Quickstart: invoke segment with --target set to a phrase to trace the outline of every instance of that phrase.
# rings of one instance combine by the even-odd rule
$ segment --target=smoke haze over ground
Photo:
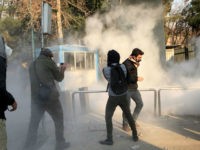
[[[197,58],[188,62],[174,65],[166,71],[161,64],[160,59],[160,51],[164,51],[164,48],[160,50],[160,47],[157,39],[162,38],[157,36],[154,31],[157,26],[162,19],[162,6],[149,8],[145,5],[136,5],[132,6],[117,7],[103,15],[96,14],[88,19],[86,23],[86,35],[84,39],[86,45],[93,49],[98,49],[102,51],[106,54],[109,49],[116,49],[121,55],[121,62],[129,56],[133,48],[137,47],[143,50],[145,54],[139,68],[139,76],[144,76],[144,81],[139,84],[140,89],[147,88],[153,88],[158,89],[163,87],[176,86],[186,87],[193,86],[199,86],[200,80],[199,78],[200,74],[200,52],[199,54],[200,45],[196,45],[198,53],[197,54]],[[7,79],[9,91],[13,94],[17,101],[19,106],[17,111],[13,113],[6,113],[8,119],[7,122],[9,145],[9,149],[12,150],[20,149],[22,148],[28,126],[30,114],[30,89],[28,72],[21,67],[21,60],[13,60],[9,62],[8,67]],[[175,91],[170,93],[166,91],[162,96],[162,109],[168,113],[189,114],[200,115],[199,104],[199,96],[197,91],[188,92],[183,91],[177,92]],[[100,96],[94,95],[90,97],[92,99],[93,109],[98,111],[104,113],[106,98],[107,100],[107,95],[105,94]],[[150,111],[153,112],[153,95],[146,93],[142,93],[144,101],[144,108],[142,112],[143,113]],[[101,89],[105,90],[106,86],[106,82],[101,83],[97,83],[89,85],[89,90],[94,89]],[[74,85],[78,85],[80,83],[76,83],[77,79],[70,76],[69,80],[74,81]],[[54,131],[50,131],[49,134],[54,138]],[[196,43],[200,43],[200,39],[197,39]],[[66,87],[66,89],[71,89],[71,87]],[[161,26],[159,30],[163,30]]]

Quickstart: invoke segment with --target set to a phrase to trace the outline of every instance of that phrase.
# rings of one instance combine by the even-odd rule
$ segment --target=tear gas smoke
[[[143,50],[144,52],[143,60],[138,70],[139,72],[139,76],[144,76],[144,82],[139,82],[139,86],[141,89],[146,88],[152,88],[159,89],[159,88],[176,86],[181,87],[188,88],[192,86],[198,86],[199,80],[199,52],[197,52],[197,57],[192,60],[178,64],[174,64],[168,69],[166,71],[162,65],[160,52],[165,51],[164,46],[162,50],[161,48],[164,41],[164,37],[159,35],[160,34],[155,34],[155,28],[160,28],[157,30],[163,30],[162,21],[162,6],[155,8],[149,8],[144,5],[139,5],[135,6],[117,7],[106,14],[102,15],[97,14],[87,20],[86,25],[86,32],[87,34],[84,39],[85,43],[90,47],[94,49],[98,49],[102,51],[106,54],[108,50],[115,49],[120,52],[121,58],[121,62],[125,60],[130,54],[133,48],[137,47]],[[173,107],[173,112],[178,112],[174,110],[179,110],[181,115],[189,112],[192,114],[200,114],[200,113],[196,107],[196,97],[199,96],[192,92],[191,98],[192,96],[191,104],[187,109],[192,111],[183,111],[186,109],[180,109],[178,105],[176,105],[176,98],[173,98],[173,103],[168,104]],[[185,96],[182,92],[181,103],[186,104],[188,99],[182,98]],[[156,38],[160,38],[162,42],[157,42]],[[168,107],[167,104],[161,107]],[[198,44],[196,49],[199,50]],[[146,107],[148,102],[145,102]],[[145,97],[142,99],[146,99]]]
[[[200,81],[199,80],[199,51],[197,56],[197,58],[188,62],[172,66],[167,73],[163,68],[160,61],[160,51],[164,51],[164,48],[160,50],[160,45],[164,45],[162,43],[158,43],[157,39],[165,37],[158,37],[155,33],[155,29],[162,20],[162,7],[150,8],[144,5],[138,5],[134,6],[128,6],[118,7],[103,15],[97,14],[87,19],[86,24],[86,34],[84,41],[87,46],[93,49],[99,49],[106,55],[107,51],[111,49],[116,49],[121,55],[121,62],[129,56],[133,48],[137,47],[143,50],[145,54],[139,68],[139,76],[143,76],[145,80],[141,83],[139,83],[139,88],[159,88],[173,85],[180,86],[184,85],[184,87],[195,85],[198,86]],[[18,103],[19,107],[17,111],[13,113],[7,113],[8,121],[7,119],[8,137],[8,147],[10,150],[21,149],[24,143],[28,126],[30,114],[30,91],[29,78],[26,71],[21,69],[20,60],[14,60],[12,65],[8,64],[8,77],[7,79],[9,91],[14,95]],[[162,106],[171,112],[182,113],[200,114],[199,109],[196,109],[199,104],[196,92],[191,92],[192,96],[187,96],[186,99],[184,93],[178,94],[174,92],[174,97],[171,97],[171,100],[167,99],[163,99],[164,102]],[[91,96],[93,109],[100,108],[100,113],[104,112],[105,106],[105,102],[107,99],[107,95],[101,96],[97,95],[97,96]],[[83,74],[80,74],[75,77],[69,76],[68,80],[75,82],[69,85],[65,85],[68,90],[72,89],[79,84],[77,78]],[[97,83],[91,82],[88,89],[106,89],[106,82]],[[148,110],[148,103],[153,108],[152,100],[149,99],[150,96],[143,94],[144,106],[143,113]],[[180,75],[184,73],[189,73],[188,77]],[[49,129],[49,134],[54,135],[53,131]],[[197,45],[197,50],[200,50],[200,45]],[[188,108],[188,99],[191,102]],[[198,38],[196,43],[200,43]],[[192,70],[194,74],[190,74]],[[88,79],[92,76],[88,75]],[[162,30],[163,26],[159,29]],[[168,94],[165,98],[168,98]],[[65,134],[71,136],[73,135]],[[120,116],[121,112],[119,112]]]
[[[123,61],[130,55],[133,48],[137,47],[143,50],[145,54],[142,61],[139,70],[139,74],[145,77],[145,81],[143,86],[150,87],[160,84],[164,77],[164,72],[160,64],[160,58],[159,51],[163,51],[159,47],[157,41],[158,36],[154,34],[154,29],[161,20],[162,14],[162,6],[152,9],[153,8],[148,8],[144,5],[138,5],[140,6],[135,6],[119,7],[102,16],[97,14],[93,17],[88,19],[86,23],[86,28],[87,36],[84,38],[86,45],[95,49],[98,49],[102,51],[106,54],[109,49],[115,49],[120,52],[121,57],[121,61]],[[159,75],[154,75],[159,72]],[[164,38],[162,37],[158,37],[160,38]]]

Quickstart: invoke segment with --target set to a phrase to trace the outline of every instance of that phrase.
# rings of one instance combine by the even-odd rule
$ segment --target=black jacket
[[[39,86],[41,81],[42,83],[42,84],[49,85],[54,89],[52,93],[49,93],[50,97],[55,97],[56,99],[59,95],[58,89],[56,88],[55,81],[61,82],[64,78],[64,72],[61,72],[59,68],[52,59],[46,56],[42,55],[41,55],[33,62],[32,63],[29,68],[30,79],[31,85],[31,96],[33,101],[38,102],[41,100],[39,98],[38,100]],[[37,71],[37,75],[36,73],[35,71]],[[38,81],[39,79],[40,81]]]
[[[133,64],[135,63],[131,61],[132,60],[127,59],[122,63],[126,66],[127,72],[127,77],[128,85],[128,89],[137,89],[138,87],[137,81],[138,81],[137,67]]]
[[[5,110],[7,110],[8,105],[12,105],[14,102],[15,101],[13,97],[6,89],[6,70],[7,66],[6,59],[2,57],[0,57],[0,119],[6,119],[5,116]]]

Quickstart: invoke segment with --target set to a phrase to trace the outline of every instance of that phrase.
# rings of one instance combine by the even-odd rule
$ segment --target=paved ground
[[[114,140],[114,146],[108,146],[100,145],[97,141],[105,139],[106,135],[104,118],[103,115],[99,115],[92,113],[91,114],[80,116],[75,120],[71,121],[67,126],[66,132],[65,134],[67,139],[71,142],[71,146],[68,150],[200,150],[200,117],[182,117],[172,116],[159,117],[148,119],[144,119],[137,121],[140,126],[138,129],[140,136],[140,140],[137,142],[133,142],[131,138],[131,132],[128,133],[121,130],[121,126],[118,121],[114,121],[114,134],[113,132]],[[53,137],[49,137],[45,144],[41,148],[41,150],[53,150],[53,145],[54,141]]]
[[[140,141],[134,143],[131,138],[131,132],[128,133],[123,131],[121,128],[121,111],[120,113],[113,116],[114,130],[113,136],[114,138],[114,146],[107,146],[101,145],[97,142],[106,138],[106,131],[104,118],[104,114],[90,113],[86,115],[77,115],[75,119],[68,119],[65,123],[65,136],[67,140],[71,143],[71,147],[67,150],[200,150],[200,117],[184,116],[179,116],[171,115],[159,117],[150,117],[147,115],[141,115],[137,123],[141,126],[138,129]],[[25,140],[27,128],[28,120],[23,120],[24,122],[20,120],[10,120],[9,118],[8,122],[8,137],[9,141],[8,148],[10,150],[21,150]],[[54,126],[52,120],[47,114],[44,123],[45,127],[41,126],[39,130],[39,143],[41,143],[39,150],[54,150],[55,141]]]

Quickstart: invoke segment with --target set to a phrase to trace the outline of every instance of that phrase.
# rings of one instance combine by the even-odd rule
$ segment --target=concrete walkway
[[[151,119],[143,119],[138,121],[139,126],[138,129],[140,141],[134,143],[131,138],[131,132],[128,133],[121,130],[121,126],[120,123],[114,120],[114,130],[113,134],[114,146],[107,146],[99,144],[99,140],[103,140],[106,138],[106,134],[104,116],[91,113],[89,114],[80,116],[75,119],[77,120],[69,121],[66,125],[66,129],[65,136],[67,140],[71,143],[71,147],[67,150],[200,150],[200,118],[188,118],[184,119],[176,116],[169,116]],[[43,150],[53,150],[55,142],[54,135],[52,136],[53,127],[49,127],[49,133],[46,134],[48,138],[44,144],[40,149]]]

